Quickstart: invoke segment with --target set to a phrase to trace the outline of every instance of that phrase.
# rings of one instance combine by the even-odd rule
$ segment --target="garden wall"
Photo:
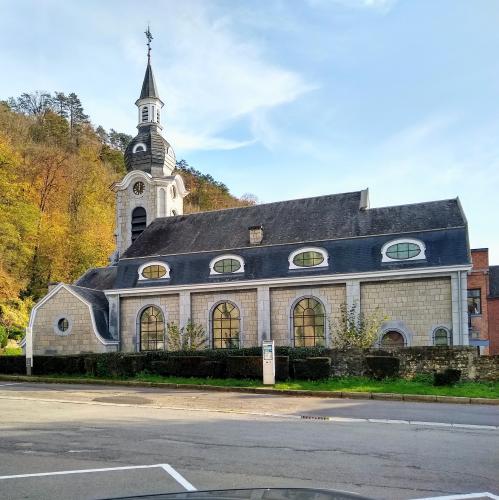
[[[330,376],[359,376],[368,374],[369,370],[366,358],[374,356],[393,356],[399,360],[400,377],[411,378],[419,374],[430,374],[450,368],[461,370],[463,379],[474,380],[499,380],[499,356],[480,356],[477,347],[448,348],[444,347],[412,347],[386,350],[376,349],[339,349],[277,347],[276,352],[278,356],[277,375],[278,379],[294,378],[313,378],[328,372]],[[60,374],[87,375],[122,377],[129,377],[144,371],[154,374],[221,378],[232,377],[261,378],[261,348],[249,348],[248,349],[142,353],[136,354],[118,353],[91,354],[67,356],[34,356],[33,375]],[[25,374],[25,356],[0,356],[0,374]]]

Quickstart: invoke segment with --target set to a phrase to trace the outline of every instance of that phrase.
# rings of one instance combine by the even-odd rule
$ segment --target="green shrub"
[[[460,381],[461,375],[461,370],[454,369],[450,368],[446,368],[443,372],[435,372],[434,377],[433,386],[451,386],[455,384]]]
[[[328,357],[314,357],[316,358],[297,359],[293,360],[292,364],[293,368],[293,376],[295,379],[310,380],[319,380],[329,378],[331,371],[331,359]]]
[[[378,380],[395,377],[399,375],[400,359],[393,356],[367,356],[365,358],[367,367],[366,374],[370,377]]]
[[[8,342],[8,333],[6,328],[2,325],[0,325],[0,349],[2,349],[6,347]]]
[[[0,356],[0,374],[11,374],[22,375],[26,374],[26,359],[24,355],[20,356]]]
[[[175,357],[166,357],[165,359],[151,362],[151,369],[152,373],[163,376],[194,377],[198,376],[200,366],[205,360],[205,358],[201,356],[187,356]]]

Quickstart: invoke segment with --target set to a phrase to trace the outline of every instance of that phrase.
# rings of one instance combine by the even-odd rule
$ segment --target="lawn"
[[[499,381],[489,382],[460,382],[452,386],[437,387],[432,386],[432,376],[420,376],[413,380],[397,379],[375,380],[364,377],[341,377],[320,381],[291,381],[275,383],[274,388],[284,390],[331,391],[358,392],[431,395],[488,398],[499,399]],[[213,379],[207,378],[164,377],[142,373],[130,380],[159,383],[209,385],[227,387],[245,387],[256,388],[265,387],[260,380]],[[61,375],[56,378],[64,378],[95,379],[96,377],[75,376],[71,377]]]

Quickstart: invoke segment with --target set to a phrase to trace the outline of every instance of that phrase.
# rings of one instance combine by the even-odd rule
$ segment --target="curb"
[[[89,385],[127,386],[136,387],[148,387],[170,389],[178,389],[201,390],[217,392],[246,393],[269,395],[280,395],[298,397],[312,397],[375,400],[458,404],[494,405],[499,405],[499,399],[487,398],[475,398],[452,396],[387,393],[355,392],[341,391],[319,391],[244,387],[232,387],[196,384],[181,384],[161,382],[152,382],[129,380],[92,379],[56,378],[37,376],[0,375],[0,381],[9,381],[42,383]]]

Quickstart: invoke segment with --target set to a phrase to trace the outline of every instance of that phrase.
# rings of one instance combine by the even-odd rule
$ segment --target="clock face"
[[[135,195],[141,195],[144,191],[145,186],[143,182],[136,182],[133,187],[133,191]]]

